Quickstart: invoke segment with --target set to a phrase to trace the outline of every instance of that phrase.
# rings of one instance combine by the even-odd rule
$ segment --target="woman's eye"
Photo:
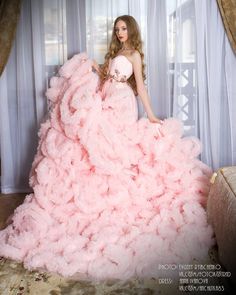
[[[125,31],[128,29],[126,28],[123,28],[119,29],[115,29],[115,31],[117,34],[120,30]]]

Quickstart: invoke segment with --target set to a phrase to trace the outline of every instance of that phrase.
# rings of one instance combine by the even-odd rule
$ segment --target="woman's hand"
[[[164,122],[162,120],[158,118],[154,115],[150,115],[152,116],[148,116],[148,118],[151,123],[156,123],[161,124]]]
[[[100,72],[100,68],[98,64],[94,59],[93,62],[92,67],[98,74]]]

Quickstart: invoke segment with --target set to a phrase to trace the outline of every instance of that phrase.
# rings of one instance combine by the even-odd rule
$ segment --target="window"
[[[166,20],[168,39],[168,56],[170,84],[170,96],[174,99],[173,115],[178,117],[185,122],[186,129],[191,130],[195,124],[194,119],[194,107],[196,95],[196,76],[195,53],[195,29],[194,0],[166,0]],[[86,47],[89,56],[95,59],[98,63],[102,64],[109,45],[112,31],[113,22],[118,15],[129,14],[134,15],[139,24],[144,45],[144,52],[147,44],[146,39],[147,33],[147,5],[148,1],[144,0],[131,1],[127,0],[102,0],[98,1],[94,0],[86,0],[86,28],[83,29],[86,34]],[[79,3],[79,1],[53,0],[49,1],[43,0],[44,10],[45,50],[46,69],[48,78],[57,73],[59,66],[65,62],[68,56],[68,33],[71,29],[68,22],[76,23],[76,20],[68,19],[68,10],[73,3]],[[70,17],[73,18],[79,17],[69,13]],[[71,37],[75,39],[77,35],[76,34]]]
[[[43,0],[44,10],[44,27],[45,35],[44,33],[45,39],[45,61],[47,66],[53,66],[63,64],[67,57],[67,45],[66,22],[66,0],[49,0],[51,1]]]
[[[174,97],[174,115],[184,121],[185,130],[192,133],[195,125],[195,116],[194,112],[196,100],[196,80],[195,37],[195,16],[194,1],[190,0],[185,0],[179,1],[176,8],[173,1],[169,0],[167,7],[168,46],[168,52],[170,73],[171,89],[172,97]]]

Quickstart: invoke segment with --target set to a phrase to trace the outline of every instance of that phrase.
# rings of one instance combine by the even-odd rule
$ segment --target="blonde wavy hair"
[[[122,44],[117,37],[115,28],[118,21],[123,21],[126,23],[128,34],[128,40],[129,46],[140,53],[142,61],[142,72],[143,80],[145,80],[146,79],[145,72],[144,55],[142,49],[142,42],[139,27],[136,21],[132,16],[128,15],[125,15],[117,17],[114,23],[112,34],[108,52],[105,56],[105,61],[103,65],[101,66],[100,75],[100,87],[102,87],[108,77],[108,74],[109,60],[112,59],[117,56],[118,52],[122,48]],[[128,81],[134,92],[136,96],[137,94],[137,87],[135,79],[134,74],[132,74]]]

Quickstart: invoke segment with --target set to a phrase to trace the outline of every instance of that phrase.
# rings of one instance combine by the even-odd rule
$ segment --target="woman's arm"
[[[153,123],[161,123],[161,120],[154,115],[151,105],[150,98],[145,87],[142,75],[142,62],[141,57],[138,51],[135,51],[132,55],[131,57],[133,66],[134,74],[136,82],[138,95],[141,99],[146,112],[149,120]]]
[[[99,74],[101,70],[101,69],[98,63],[94,60],[93,59],[93,63],[92,66],[95,71]],[[109,73],[110,69],[111,62],[111,58],[110,58],[108,63],[107,74]]]

